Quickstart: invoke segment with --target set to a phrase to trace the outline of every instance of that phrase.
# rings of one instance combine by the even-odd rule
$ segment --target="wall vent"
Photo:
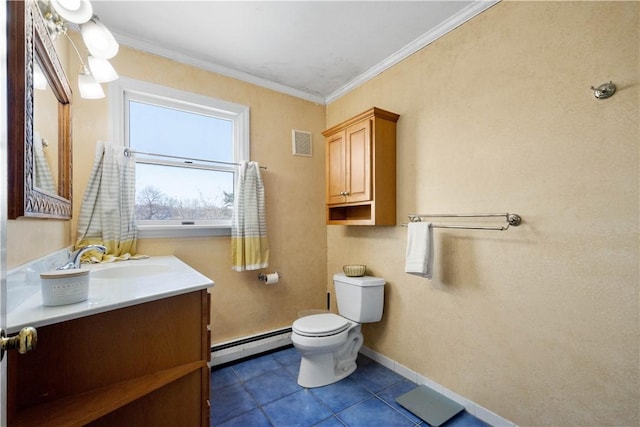
[[[312,155],[312,136],[311,132],[302,131],[293,129],[292,132],[292,139],[293,155],[311,157]]]

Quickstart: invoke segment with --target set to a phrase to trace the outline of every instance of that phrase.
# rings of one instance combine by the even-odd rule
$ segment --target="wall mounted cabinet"
[[[351,225],[396,225],[396,125],[399,115],[375,107],[322,132],[326,139],[326,224]]]

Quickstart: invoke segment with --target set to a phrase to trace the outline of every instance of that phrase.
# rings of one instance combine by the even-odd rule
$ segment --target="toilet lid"
[[[335,335],[349,328],[350,321],[342,317],[332,313],[322,313],[303,317],[294,321],[292,327],[293,331],[302,336],[324,336]]]

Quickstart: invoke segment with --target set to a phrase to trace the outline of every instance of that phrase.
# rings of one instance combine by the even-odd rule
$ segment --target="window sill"
[[[138,238],[165,238],[198,237],[231,236],[231,226],[217,226],[195,225],[143,225],[138,227]]]

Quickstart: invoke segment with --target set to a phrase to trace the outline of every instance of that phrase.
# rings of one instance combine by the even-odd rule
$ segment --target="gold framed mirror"
[[[7,2],[8,32],[7,46],[8,108],[8,219],[23,217],[71,219],[72,178],[71,149],[71,113],[72,93],[64,71],[35,0]],[[51,95],[35,95],[34,72],[42,72]],[[41,157],[43,147],[40,130],[34,127],[40,125],[47,127],[46,145],[56,144],[50,148],[54,155]],[[47,98],[54,100],[49,102],[50,107],[41,106],[40,101]],[[48,109],[53,111],[38,114],[39,121],[35,121],[34,112],[43,112]],[[46,171],[42,168],[47,166],[51,169]]]

